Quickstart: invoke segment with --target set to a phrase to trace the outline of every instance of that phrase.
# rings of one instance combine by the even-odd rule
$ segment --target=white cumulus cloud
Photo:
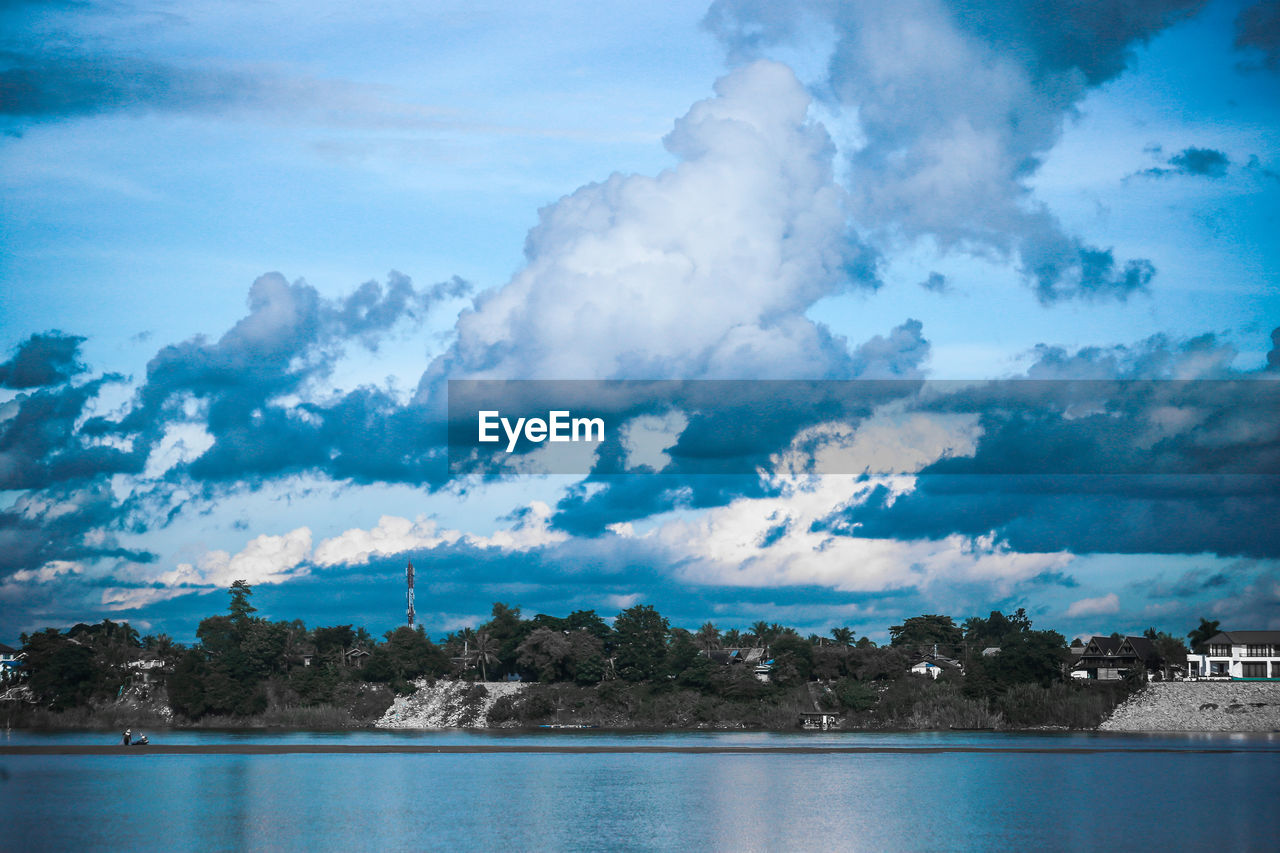
[[[1110,593],[1105,596],[1081,599],[1074,602],[1067,608],[1066,616],[1071,617],[1113,614],[1119,611],[1119,599],[1115,593]]]

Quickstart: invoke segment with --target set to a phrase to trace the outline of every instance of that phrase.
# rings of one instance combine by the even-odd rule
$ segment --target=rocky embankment
[[[441,680],[433,683],[423,679],[413,683],[416,689],[413,694],[396,698],[384,714],[374,725],[378,728],[486,728],[489,709],[500,697],[517,695],[525,684],[502,682],[479,683]]]
[[[1153,682],[1115,709],[1111,717],[1098,726],[1101,731],[1130,732],[1184,731],[1217,732],[1241,732],[1280,731],[1280,682],[1201,682]]]

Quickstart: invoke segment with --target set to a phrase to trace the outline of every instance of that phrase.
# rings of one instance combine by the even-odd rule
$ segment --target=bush
[[[834,696],[841,708],[848,711],[857,712],[867,711],[876,705],[879,695],[873,687],[852,677],[846,677],[838,680],[835,684],[833,690]]]
[[[490,707],[487,713],[486,721],[489,726],[498,726],[517,719],[515,696],[507,695],[498,698]]]

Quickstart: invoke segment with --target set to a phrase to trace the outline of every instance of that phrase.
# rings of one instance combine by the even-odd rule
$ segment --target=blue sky
[[[1066,635],[1159,627],[1182,635],[1204,614],[1235,628],[1280,628],[1280,546],[1268,531],[1278,503],[1273,476],[1124,480],[955,489],[915,475],[944,455],[985,457],[1014,439],[990,422],[888,408],[823,439],[864,454],[865,476],[795,474],[451,477],[439,465],[438,419],[447,378],[613,379],[1094,378],[1274,381],[1280,322],[1280,3],[1173,1],[1031,4],[973,0],[842,4],[718,1],[712,4],[478,3],[7,3],[0,12],[0,293],[0,636],[110,617],[187,640],[233,578],[249,578],[267,616],[390,629],[402,615],[404,559],[419,565],[418,614],[434,635],[482,620],[495,599],[550,613],[654,603],[678,624],[740,627],[762,618],[820,632],[841,624],[883,640],[888,626],[923,611],[968,616],[1020,606]],[[1241,400],[1219,412],[1120,404],[1137,429],[1269,460],[1277,416]]]

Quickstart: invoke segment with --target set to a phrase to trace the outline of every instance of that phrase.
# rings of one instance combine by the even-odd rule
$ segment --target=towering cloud
[[[1013,3],[996,0],[921,0],[839,3],[817,0],[781,7],[759,0],[715,0],[705,21],[737,57],[754,57],[816,25],[832,29],[836,38],[824,87],[832,101],[854,120],[859,143],[849,157],[849,187],[853,213],[860,227],[889,236],[930,237],[942,248],[1015,255],[1041,302],[1075,298],[1124,298],[1146,287],[1155,270],[1145,259],[1118,262],[1108,249],[1090,246],[1065,231],[1051,212],[1035,199],[1027,185],[1086,92],[1122,72],[1133,47],[1203,5],[1203,0],[1107,0],[1091,3]]]
[[[804,314],[816,300],[852,287],[875,287],[875,258],[846,228],[845,194],[832,178],[833,145],[825,130],[807,117],[810,98],[788,67],[764,61],[745,66],[716,83],[716,96],[695,104],[666,138],[666,146],[681,162],[655,177],[617,175],[582,188],[543,210],[526,243],[527,264],[507,285],[478,299],[476,308],[459,319],[456,342],[424,378],[424,394],[446,377],[573,378],[821,377],[852,372],[846,345]]]

